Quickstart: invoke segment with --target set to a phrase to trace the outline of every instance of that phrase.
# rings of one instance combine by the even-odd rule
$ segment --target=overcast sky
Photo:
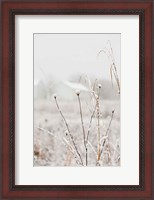
[[[101,53],[98,58],[97,53],[105,47],[108,40],[111,43],[119,76],[120,76],[120,45],[121,47],[120,40],[120,34],[34,34],[34,79],[37,80],[43,79],[44,80],[49,77],[53,77],[56,81],[63,80],[68,80],[72,75],[85,73],[91,75],[93,75],[98,78],[106,79],[110,79],[110,72],[109,70],[110,62],[108,58],[105,54]]]

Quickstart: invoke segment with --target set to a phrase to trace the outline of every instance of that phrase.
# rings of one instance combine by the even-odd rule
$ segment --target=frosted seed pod
[[[100,84],[98,84],[98,88],[101,89],[102,87],[102,85]]]
[[[80,90],[76,89],[75,91],[76,95],[80,96],[78,95],[80,95]]]
[[[65,134],[67,137],[68,135],[68,131],[66,129]]]
[[[53,98],[56,99],[57,97],[57,95],[55,94],[53,94]]]

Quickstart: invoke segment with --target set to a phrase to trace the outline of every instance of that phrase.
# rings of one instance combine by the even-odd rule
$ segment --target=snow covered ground
[[[81,118],[78,99],[77,98],[72,101],[68,101],[56,98],[61,111],[63,114],[69,126],[70,134],[68,133],[66,125],[60,113],[57,108],[54,98],[34,101],[34,166],[82,166],[81,161],[82,158],[84,167],[86,164],[86,152],[84,144],[83,128],[81,122]],[[89,130],[89,135],[87,145],[87,166],[120,166],[120,100],[100,100],[100,115],[99,119],[100,135],[100,142],[101,156],[98,162],[98,117],[96,112],[92,119],[91,128],[89,128],[90,121],[94,108],[91,104],[89,105],[85,100],[81,98],[82,113],[85,133],[86,137]],[[73,136],[73,141],[71,137],[71,136]],[[80,160],[79,154],[81,158]]]

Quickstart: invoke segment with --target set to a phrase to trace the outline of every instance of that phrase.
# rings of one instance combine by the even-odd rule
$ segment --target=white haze
[[[98,78],[110,80],[110,73],[109,68],[111,63],[106,55],[102,53],[98,57],[97,55],[99,51],[105,47],[108,41],[111,43],[114,55],[115,61],[119,76],[120,76],[120,40],[121,34],[34,34],[34,77],[35,81],[40,80],[46,81],[47,79],[51,78],[56,81],[63,80],[67,80],[72,76],[85,73],[89,75],[92,75]]]

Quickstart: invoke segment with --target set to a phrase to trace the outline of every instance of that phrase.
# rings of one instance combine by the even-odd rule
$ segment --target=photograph
[[[1,96],[0,106],[1,114],[0,120],[1,124],[0,139],[1,144],[0,165],[1,188],[0,199],[39,199],[43,200],[52,199],[92,199],[101,199],[150,200],[154,199],[154,144],[153,118],[154,114],[153,98],[154,78],[153,34],[154,27],[153,23],[154,5],[152,0],[141,0],[124,2],[120,0],[111,1],[79,0],[75,1],[31,0],[27,1],[19,0],[1,0],[0,5],[1,14],[0,19],[1,32],[0,36],[1,76],[0,90]]]
[[[63,167],[101,167],[120,166],[121,160],[120,110],[120,90],[121,84],[120,80],[121,66],[121,33],[33,33],[33,68],[34,72],[33,87],[33,117],[34,121],[33,126],[34,133],[33,150],[33,163],[34,167],[40,166]]]

